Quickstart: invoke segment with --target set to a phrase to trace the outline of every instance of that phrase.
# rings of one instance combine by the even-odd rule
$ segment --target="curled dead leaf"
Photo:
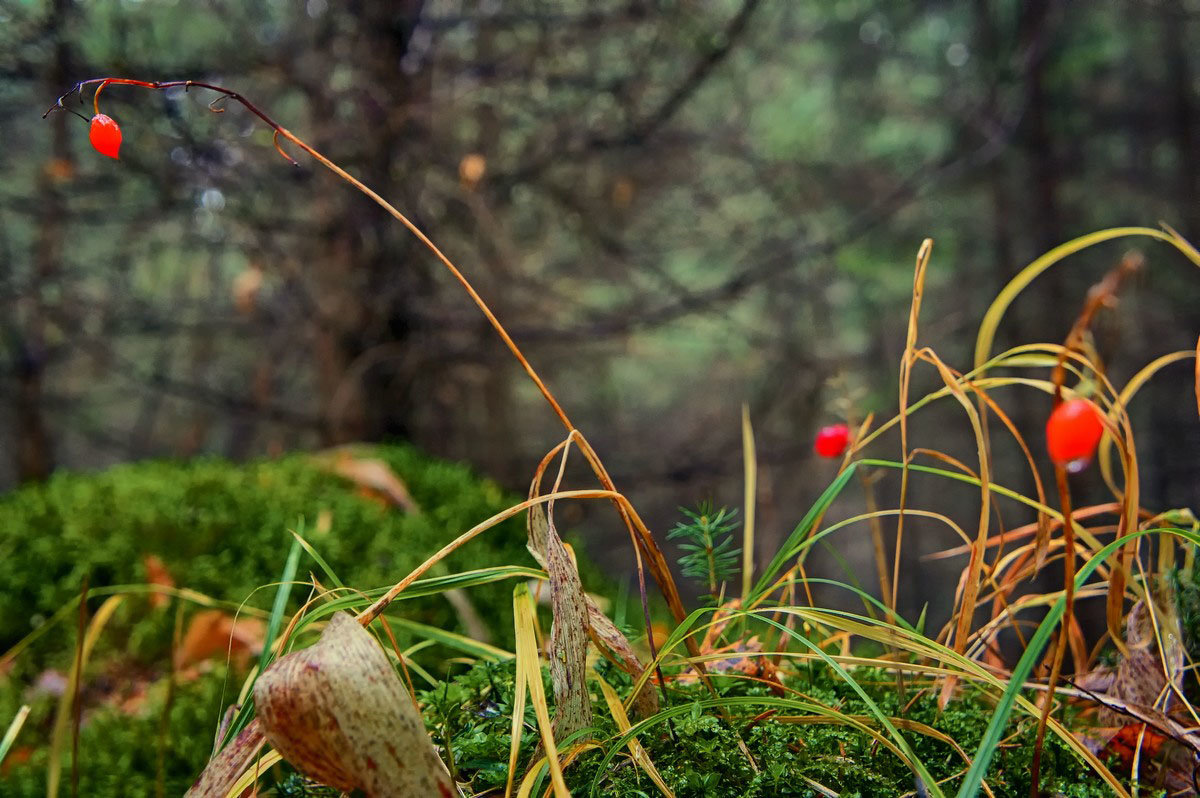
[[[380,497],[390,505],[397,507],[411,514],[420,514],[420,508],[412,497],[405,484],[386,462],[378,458],[357,458],[347,449],[338,449],[331,452],[332,456],[322,455],[317,460],[334,473],[350,481],[371,496]]]
[[[347,613],[335,613],[316,645],[284,656],[269,667],[256,682],[253,692],[259,719],[268,740],[280,754],[305,775],[342,791],[361,790],[370,798],[421,796],[450,798],[456,794],[451,778],[434,750],[418,711],[387,656],[368,632]]]
[[[252,720],[240,734],[211,759],[198,779],[185,795],[185,798],[224,798],[237,782],[244,771],[250,767],[255,757],[266,741],[258,720]]]
[[[147,583],[166,588],[175,588],[175,583],[170,573],[161,559],[157,555],[148,554],[144,556],[143,561],[147,576]],[[159,608],[169,604],[170,598],[165,592],[150,593],[150,601],[152,607]]]

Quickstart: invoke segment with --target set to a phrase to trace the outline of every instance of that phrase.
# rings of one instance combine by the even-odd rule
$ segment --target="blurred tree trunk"
[[[76,121],[72,116],[62,113],[50,116],[51,151],[38,179],[38,208],[33,256],[33,281],[27,297],[24,330],[18,333],[18,390],[15,398],[16,446],[16,472],[20,481],[44,480],[53,469],[54,459],[45,410],[44,386],[48,356],[47,337],[47,312],[51,286],[59,277],[67,214],[61,185],[71,178],[74,169],[66,126]],[[53,0],[44,26],[53,47],[44,75],[45,96],[55,97],[70,83],[71,71],[70,23],[73,9],[71,0]]]
[[[328,443],[410,436],[413,392],[396,390],[395,382],[411,380],[413,370],[398,374],[411,359],[377,357],[379,348],[409,341],[419,323],[414,315],[427,291],[427,263],[416,252],[410,235],[369,199],[340,186],[333,189],[317,215],[321,238],[311,272],[323,316],[317,322],[315,347],[320,397]],[[414,213],[415,186],[422,171],[421,157],[427,154],[428,128],[421,122],[427,111],[429,71],[422,59],[409,57],[411,37],[422,10],[423,0],[358,0],[349,15],[329,15],[331,25],[352,21],[352,29],[335,31],[327,43],[350,53],[354,81],[348,89],[336,88],[324,80],[321,96],[313,96],[313,106],[319,147],[350,168],[351,172],[407,213]],[[337,121],[349,99],[357,121],[351,131]]]
[[[999,85],[1001,71],[999,37],[991,11],[993,4],[987,0],[974,0],[975,33],[978,45],[981,76],[986,84],[983,108],[985,125],[998,125],[1003,115],[999,100]],[[987,167],[989,191],[993,210],[991,217],[992,229],[992,250],[995,266],[994,274],[1002,279],[1015,265],[1011,233],[1012,204],[1005,181],[1005,164],[999,159],[994,159]]]
[[[1200,235],[1200,156],[1197,152],[1196,115],[1193,78],[1184,37],[1188,15],[1181,2],[1165,4],[1162,10],[1164,45],[1168,79],[1172,98],[1172,129],[1179,155],[1178,174],[1178,206],[1184,235],[1193,238]]]
[[[1033,213],[1031,228],[1034,232],[1037,252],[1044,252],[1061,243],[1062,227],[1059,203],[1060,167],[1055,151],[1049,116],[1052,101],[1046,86],[1046,68],[1052,33],[1050,16],[1054,4],[1049,0],[1033,0],[1023,4],[1019,23],[1019,38],[1020,50],[1026,60],[1024,80],[1026,110],[1024,142],[1028,157],[1030,185],[1034,192],[1032,207]],[[1061,296],[1046,296],[1047,302],[1057,302]]]

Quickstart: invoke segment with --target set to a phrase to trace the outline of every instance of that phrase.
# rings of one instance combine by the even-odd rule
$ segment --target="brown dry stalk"
[[[276,149],[291,162],[296,163],[278,144],[281,137],[304,151],[332,172],[371,199],[399,222],[427,248],[463,288],[534,384],[558,419],[569,432],[578,435],[578,442],[605,491],[614,493],[613,501],[635,544],[648,559],[651,572],[678,623],[687,618],[674,579],[659,546],[627,500],[619,494],[610,476],[590,446],[578,431],[554,396],[486,302],[460,270],[416,225],[384,198],[280,124],[239,93],[217,85],[191,80],[163,81],[145,81],[123,78],[95,78],[79,82],[59,98],[43,116],[58,110],[66,110],[63,100],[91,85],[97,85],[96,95],[109,84],[134,86],[154,90],[202,88],[222,95],[210,107],[216,112],[224,112],[214,104],[223,99],[229,99],[239,103],[274,130]],[[387,599],[359,618],[361,622],[369,623],[395,595],[390,591]],[[688,638],[689,650],[696,644]]]

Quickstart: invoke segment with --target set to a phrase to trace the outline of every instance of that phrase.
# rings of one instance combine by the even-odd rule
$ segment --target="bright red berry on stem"
[[[1065,466],[1069,471],[1076,472],[1087,466],[1103,434],[1104,428],[1098,412],[1091,403],[1083,399],[1072,399],[1061,403],[1052,411],[1046,426],[1047,447],[1051,458],[1055,463]]]
[[[97,114],[91,119],[89,134],[91,144],[97,151],[106,156],[118,159],[118,153],[122,140],[122,135],[119,125],[111,118],[104,114]]]
[[[835,458],[840,456],[845,452],[850,440],[850,433],[847,424],[835,424],[820,428],[815,439],[814,448],[817,455],[826,458]]]

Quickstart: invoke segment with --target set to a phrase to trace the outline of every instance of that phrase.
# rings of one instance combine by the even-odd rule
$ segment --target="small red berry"
[[[104,114],[97,114],[91,119],[89,134],[91,144],[97,151],[106,156],[118,159],[118,153],[122,140],[122,135],[119,125],[110,117]]]
[[[850,440],[850,433],[847,425],[840,423],[823,427],[819,430],[815,439],[814,450],[821,458],[835,458],[840,456],[845,452]]]
[[[1065,466],[1069,471],[1076,472],[1087,466],[1103,434],[1104,428],[1098,412],[1089,401],[1082,399],[1073,399],[1063,402],[1055,408],[1048,419],[1046,428],[1047,446],[1051,459],[1056,463]]]

